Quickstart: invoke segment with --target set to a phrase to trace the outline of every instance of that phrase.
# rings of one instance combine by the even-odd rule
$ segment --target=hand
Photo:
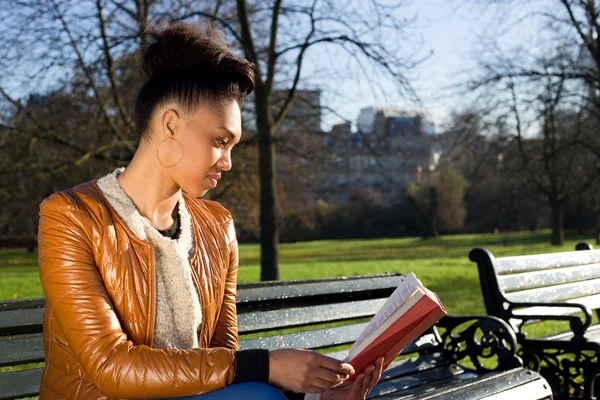
[[[322,395],[321,400],[364,400],[373,387],[375,386],[381,377],[383,369],[383,357],[378,358],[373,365],[368,366],[362,373],[358,374],[353,382],[349,381],[331,389],[325,391]]]
[[[336,385],[340,384],[351,375],[354,374],[354,369],[348,364],[330,357],[323,355],[313,351],[294,349],[282,349],[269,352],[269,383],[281,388],[301,393],[320,393]]]

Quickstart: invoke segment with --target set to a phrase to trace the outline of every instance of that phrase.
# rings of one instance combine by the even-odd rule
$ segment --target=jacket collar
[[[191,218],[181,191],[179,194],[178,205],[179,203],[178,211],[181,223],[181,232],[178,238],[174,239],[163,237],[152,225],[148,219],[141,214],[133,202],[120,185],[117,178],[119,174],[123,172],[125,168],[117,168],[116,170],[97,180],[96,184],[110,205],[116,213],[134,235],[141,240],[149,242],[149,235],[155,238],[159,236],[165,240],[170,241],[176,241],[179,246],[189,255],[193,248],[193,236],[191,224]]]

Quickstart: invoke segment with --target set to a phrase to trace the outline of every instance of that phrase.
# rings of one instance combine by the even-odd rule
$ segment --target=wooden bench
[[[579,251],[496,258],[487,249],[479,248],[470,251],[469,258],[478,265],[480,282],[487,313],[508,322],[515,329],[521,348],[518,353],[523,357],[525,366],[541,373],[551,385],[556,398],[577,398],[594,399],[594,381],[600,373],[600,364],[598,359],[600,352],[600,325],[592,323],[592,309],[600,316],[600,250],[593,250],[587,243],[581,243],[576,246]],[[522,329],[525,325],[542,321],[568,321],[570,330],[538,338],[529,338]]]
[[[510,395],[517,399],[551,399],[551,391],[544,379],[536,373],[522,368],[520,359],[516,355],[516,339],[512,330],[503,322],[492,317],[445,317],[437,326],[423,335],[405,350],[406,358],[397,361],[385,372],[381,381],[370,394],[370,398],[389,399],[496,399],[495,395]],[[397,274],[371,276],[238,284],[238,299],[240,345],[241,349],[258,348],[275,349],[285,347],[325,350],[337,346],[351,344],[363,329],[366,323],[393,291],[403,277]],[[43,361],[42,341],[40,336],[43,299],[7,301],[0,303],[0,358],[0,366],[14,365]],[[37,394],[42,370],[38,369],[0,373],[0,399],[10,399]],[[339,348],[330,355],[341,358],[346,355]],[[459,364],[460,360],[470,363],[472,369]],[[292,328],[299,331],[294,332],[284,331]]]

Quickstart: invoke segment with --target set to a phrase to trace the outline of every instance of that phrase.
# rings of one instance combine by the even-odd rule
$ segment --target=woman
[[[359,375],[353,383],[344,381],[354,372],[350,365],[310,351],[289,349],[238,351],[236,307],[237,242],[231,215],[218,203],[197,199],[217,185],[222,173],[232,169],[231,152],[242,136],[240,102],[254,87],[254,64],[235,56],[213,28],[179,23],[148,31],[153,40],[144,53],[143,66],[148,78],[136,99],[135,120],[140,143],[130,164],[101,178],[49,196],[40,206],[39,237],[40,278],[47,300],[44,316],[44,341],[46,365],[40,390],[40,399],[170,398],[188,396],[204,400],[245,397],[260,399],[285,398],[278,389],[299,393],[322,393],[322,399],[362,399],[380,378],[382,359]]]

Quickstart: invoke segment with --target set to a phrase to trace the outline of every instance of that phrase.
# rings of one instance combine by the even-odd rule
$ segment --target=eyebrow
[[[237,135],[229,129],[228,128],[224,126],[221,126],[216,129],[221,129],[227,131],[233,140],[234,139],[235,139]]]

